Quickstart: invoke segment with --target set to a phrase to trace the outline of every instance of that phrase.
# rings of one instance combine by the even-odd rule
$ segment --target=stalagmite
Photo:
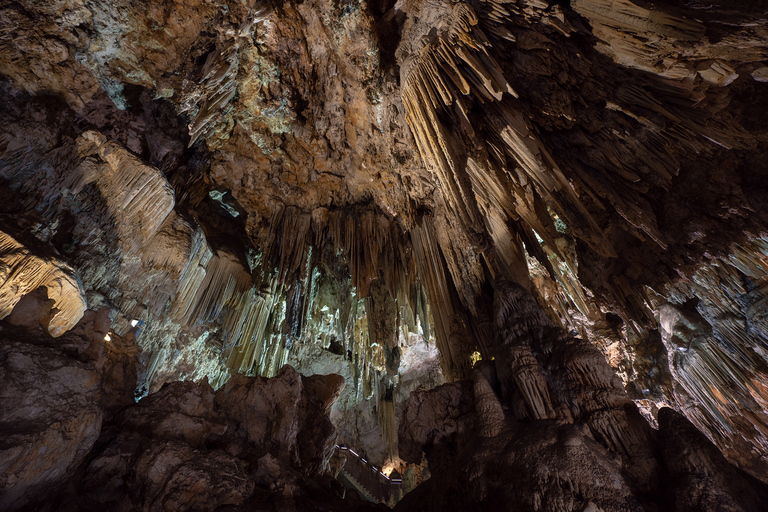
[[[0,506],[14,510],[198,509],[363,510],[375,508],[356,494],[406,510],[548,510],[561,512],[737,508],[765,510],[768,476],[768,151],[767,98],[768,11],[762,2],[601,0],[224,1],[20,0],[0,4],[0,402]],[[331,457],[338,483],[326,477]],[[715,447],[690,433],[695,426]]]
[[[479,371],[475,371],[474,384],[475,407],[478,417],[479,425],[479,434],[483,437],[494,437],[502,430],[504,421],[504,412],[498,399],[485,376]]]

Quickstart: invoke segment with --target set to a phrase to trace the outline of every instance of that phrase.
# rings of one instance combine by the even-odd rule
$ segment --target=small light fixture
[[[131,325],[132,327],[136,327],[136,326],[139,322],[139,320],[138,319],[134,319],[132,320],[131,321]]]
[[[104,340],[108,342],[111,341],[111,337],[109,333],[107,333],[104,338]]]

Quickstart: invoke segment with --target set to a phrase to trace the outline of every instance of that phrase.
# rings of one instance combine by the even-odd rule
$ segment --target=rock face
[[[400,428],[401,454],[418,461],[422,450],[427,454],[432,478],[398,503],[396,510],[430,510],[459,509],[580,511],[585,510],[760,510],[768,504],[768,486],[729,464],[715,446],[678,413],[666,408],[659,413],[659,431],[653,433],[597,350],[586,341],[573,338],[553,327],[531,296],[516,284],[496,283],[497,350],[516,356],[526,347],[529,360],[521,377],[511,381],[499,380],[499,389],[494,391],[485,375],[491,368],[476,367],[474,386],[451,384],[412,397]],[[508,358],[497,357],[495,363],[497,372],[509,365]],[[500,404],[496,393],[507,397],[508,407],[487,406],[493,402]],[[550,410],[551,416],[540,416]]]
[[[328,416],[345,383],[338,375],[303,377],[287,365],[273,378],[237,376],[216,392],[207,383],[173,382],[137,403],[126,404],[124,390],[134,390],[136,373],[123,382],[123,393],[116,393],[116,380],[131,375],[123,361],[127,353],[104,349],[104,333],[93,328],[104,323],[104,316],[89,311],[73,331],[55,339],[40,330],[3,327],[0,357],[3,388],[0,425],[3,435],[1,492],[3,510],[45,509],[50,510],[216,510],[225,505],[250,510],[317,510],[354,509],[363,504],[354,497],[343,501],[343,490],[325,473],[337,436]],[[79,354],[75,348],[88,347]]]
[[[4,509],[15,510],[34,506],[61,491],[74,472],[85,459],[99,436],[103,418],[119,407],[124,406],[126,392],[131,396],[135,381],[137,359],[122,360],[104,347],[109,324],[108,309],[97,312],[87,310],[73,330],[55,338],[50,337],[38,322],[33,322],[31,328],[4,325],[0,331],[0,380],[2,387],[0,394],[0,430],[3,440],[0,456],[0,504]],[[22,308],[27,319],[32,306],[19,302],[10,317],[22,318],[16,308]],[[49,301],[42,300],[35,302],[50,310]],[[115,382],[117,366],[125,369]],[[129,365],[133,368],[134,380],[130,378]]]
[[[367,450],[375,463],[397,460],[398,447],[414,465],[426,451],[437,469],[452,457],[471,472],[469,499],[496,506],[497,495],[522,508],[665,508],[658,495],[687,507],[738,494],[739,487],[715,480],[719,469],[694,477],[675,454],[660,456],[660,411],[669,406],[689,420],[733,465],[768,483],[768,123],[768,6],[757,1],[523,0],[201,0],[138,2],[127,0],[0,0],[0,316],[4,333],[35,332],[2,353],[10,390],[8,461],[68,432],[55,461],[16,465],[3,482],[13,508],[21,506],[45,483],[56,493],[76,466],[67,506],[169,509],[195,506],[186,487],[198,492],[206,506],[248,507],[269,495],[275,508],[297,506],[328,458],[334,424],[345,444]],[[511,495],[502,482],[529,466],[525,494]],[[282,369],[288,362],[308,374],[340,373],[346,381],[308,380]],[[689,451],[713,468],[727,468],[701,442]],[[71,370],[76,389],[68,390],[56,370],[22,384],[59,364]],[[86,470],[90,449],[110,470]],[[22,407],[28,393],[52,415]],[[572,481],[581,459],[594,475]],[[550,465],[563,483],[547,492]],[[144,405],[133,406],[135,381],[138,396],[157,394]],[[219,471],[225,484],[218,490],[206,485]],[[674,470],[674,490],[658,480]],[[100,413],[106,427],[93,445]]]
[[[317,490],[319,500],[341,501],[326,480],[311,484],[308,479],[319,477],[324,471],[334,445],[335,434],[328,417],[328,411],[344,385],[343,379],[334,375],[303,378],[287,365],[272,379],[237,376],[215,393],[208,383],[174,382],[122,411],[111,426],[103,431],[96,448],[85,465],[84,474],[70,497],[64,500],[64,510],[94,510],[108,507],[117,510],[214,510],[226,505],[245,507],[261,493],[270,494],[276,508],[297,509],[312,485],[324,485]]]
[[[55,349],[36,346],[9,340],[5,331],[0,356],[2,367],[0,371],[2,416],[0,426],[3,436],[3,446],[0,452],[0,497],[2,509],[13,510],[35,503],[41,494],[62,486],[89,452],[98,437],[101,428],[102,412],[99,406],[100,376],[96,370],[81,362],[68,359]]]
[[[672,409],[664,408],[659,412],[659,436],[662,459],[670,477],[667,487],[671,507],[675,510],[761,510],[768,499],[765,486],[760,482],[729,464],[715,446],[687,420]]]

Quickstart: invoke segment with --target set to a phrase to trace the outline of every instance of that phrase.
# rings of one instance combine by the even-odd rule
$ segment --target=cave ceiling
[[[768,309],[764,307],[768,278],[768,7],[764,2],[735,1],[533,0],[158,0],[0,1],[0,169],[2,206],[0,316],[8,316],[21,298],[43,286],[57,311],[45,324],[55,337],[76,326],[85,311],[108,307],[115,337],[138,331],[151,390],[170,380],[208,376],[216,388],[237,372],[272,376],[296,354],[294,343],[314,339],[355,361],[355,388],[368,397],[400,381],[398,336],[406,331],[434,337],[445,380],[469,378],[473,354],[493,358],[494,288],[510,280],[535,295],[554,324],[594,342],[652,424],[662,404],[680,410],[732,460],[761,478],[768,478],[768,401]]]

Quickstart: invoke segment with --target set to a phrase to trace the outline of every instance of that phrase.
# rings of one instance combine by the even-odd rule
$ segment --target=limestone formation
[[[473,390],[475,398],[475,407],[478,418],[479,425],[479,435],[483,437],[493,437],[497,435],[503,427],[504,417],[504,412],[498,399],[485,376],[480,372],[476,372],[474,379],[474,386]]]
[[[274,379],[237,377],[215,393],[208,383],[174,382],[122,411],[111,426],[103,430],[96,447],[83,465],[83,476],[62,499],[64,510],[89,510],[104,507],[149,510],[213,510],[225,506],[264,510],[299,510],[309,497],[335,507],[349,506],[321,477],[333,447],[336,434],[327,415],[343,384],[343,380],[334,375],[303,378],[286,366]],[[263,503],[264,494],[270,496],[271,504]]]
[[[3,475],[0,485],[0,505],[5,509],[14,510],[33,504],[49,490],[63,487],[71,474],[84,459],[97,439],[101,427],[102,413],[99,407],[99,373],[79,361],[68,361],[55,349],[34,346],[9,340],[3,331],[4,339],[2,350],[2,429],[4,438],[0,466]]]
[[[53,336],[59,336],[72,328],[80,320],[86,307],[86,303],[82,286],[72,269],[66,264],[56,259],[37,256],[7,233],[0,232],[0,250],[2,261],[2,283],[0,287],[0,317],[4,318],[11,314],[20,301],[29,294],[40,288],[45,288],[47,298],[53,302],[46,307],[51,313],[51,318],[28,319],[34,324],[34,320],[45,322],[45,326]],[[20,316],[25,314],[17,310],[15,323],[27,323]],[[41,309],[32,305],[28,306],[22,303],[21,308]]]
[[[475,403],[488,403],[497,398],[482,371],[476,374],[474,387],[454,385],[456,398],[447,401],[442,388],[436,388],[408,404],[400,434],[400,445],[410,447],[404,454],[415,461],[420,450],[426,451],[433,477],[398,504],[397,510],[439,510],[452,505],[463,510],[486,508],[497,510],[641,510],[669,508],[673,510],[716,509],[759,510],[765,503],[768,486],[728,464],[718,450],[684,418],[667,408],[659,413],[660,429],[655,435],[621,388],[597,349],[582,340],[570,339],[540,315],[537,323],[535,300],[518,286],[498,283],[497,320],[518,325],[511,336],[528,341],[532,355],[531,372],[538,372],[540,385],[550,389],[551,405],[558,411],[559,421],[531,416],[528,408],[513,407],[495,414],[493,435],[489,435],[487,408],[446,411],[436,415],[434,406],[427,408],[424,403],[460,404],[474,394]],[[518,386],[517,381],[501,382],[502,389]],[[659,473],[671,475],[671,483],[660,480]],[[496,367],[508,364],[497,360]],[[527,325],[517,322],[532,319]],[[462,417],[461,428],[455,420]]]
[[[374,509],[358,497],[388,500],[416,487],[399,505],[403,509],[663,510],[705,508],[766,509],[762,485],[768,482],[768,93],[768,7],[763,1],[581,0],[200,0],[140,2],[124,0],[0,0],[0,375],[2,379],[0,502],[4,508],[54,510]]]

